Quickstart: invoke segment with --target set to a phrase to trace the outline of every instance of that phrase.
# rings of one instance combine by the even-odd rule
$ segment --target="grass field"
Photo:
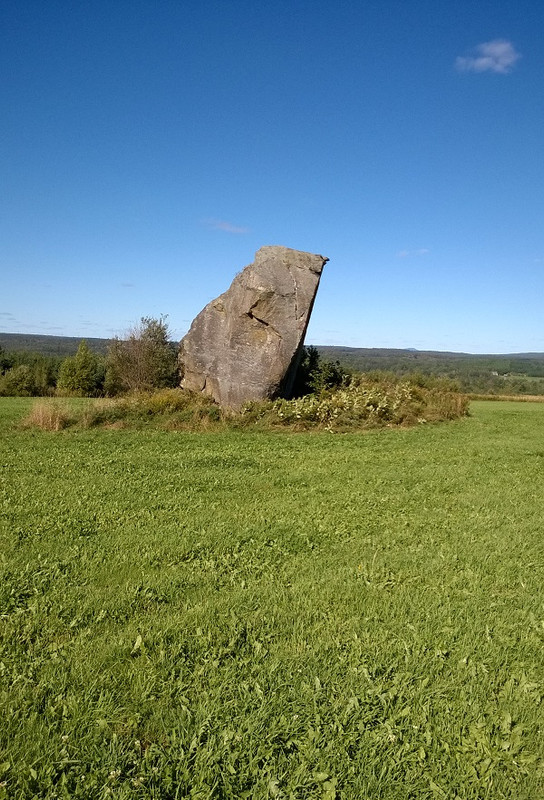
[[[22,431],[13,426],[32,401],[0,399],[0,573],[0,798],[320,798],[324,800],[537,799],[544,795],[543,637],[544,404],[474,402],[470,418],[440,425],[345,435],[229,432],[196,434],[149,431]]]

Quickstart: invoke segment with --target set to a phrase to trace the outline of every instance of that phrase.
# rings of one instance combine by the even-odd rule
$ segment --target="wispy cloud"
[[[235,234],[245,234],[249,232],[249,228],[235,225],[227,221],[214,219],[207,219],[203,222],[209,227],[213,229]]]
[[[474,48],[474,55],[466,56],[461,56],[456,59],[456,67],[459,71],[478,72],[492,72],[502,74],[507,74],[512,70],[516,62],[521,58],[521,54],[517,52],[511,42],[503,39],[498,39],[487,42],[481,43]]]
[[[397,253],[397,257],[402,258],[417,256],[423,256],[429,253],[431,251],[427,248],[421,248],[413,250],[405,250],[407,249],[402,250]]]

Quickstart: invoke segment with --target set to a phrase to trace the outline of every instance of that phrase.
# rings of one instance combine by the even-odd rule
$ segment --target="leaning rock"
[[[208,304],[194,320],[180,347],[180,359],[183,369],[182,387],[209,394],[222,406],[239,409],[245,402],[279,396],[289,396],[322,270],[328,258],[279,246],[266,246],[256,252],[255,261],[238,274],[227,291]]]

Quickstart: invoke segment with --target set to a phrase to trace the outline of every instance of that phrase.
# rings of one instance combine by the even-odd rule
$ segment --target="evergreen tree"
[[[311,345],[304,348],[297,372],[292,393],[293,397],[300,397],[310,393],[318,393],[323,390],[340,386],[349,379],[347,371],[343,369],[338,361],[334,362],[322,361],[319,352],[315,346]]]
[[[92,396],[100,393],[103,381],[103,372],[98,357],[90,351],[85,341],[82,339],[75,356],[66,358],[61,365],[57,385],[58,389],[82,396]]]

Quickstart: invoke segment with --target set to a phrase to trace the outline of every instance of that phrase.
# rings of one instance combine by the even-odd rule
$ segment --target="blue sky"
[[[166,314],[174,336],[181,337],[203,305],[223,291],[261,245],[279,244],[328,256],[307,338],[307,343],[483,352],[544,351],[543,305],[544,293],[544,5],[534,0],[362,0],[358,1],[134,0],[4,0],[0,10],[0,331],[106,337],[123,332],[142,317]]]

